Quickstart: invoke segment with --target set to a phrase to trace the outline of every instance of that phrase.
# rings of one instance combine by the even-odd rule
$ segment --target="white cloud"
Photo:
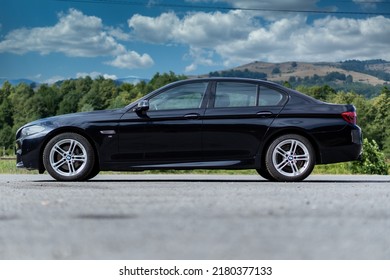
[[[188,73],[195,71],[198,67],[198,65],[212,66],[216,64],[213,60],[214,51],[208,51],[201,48],[199,48],[191,47],[188,54],[187,53],[186,58],[188,58],[193,61],[191,64],[185,67],[185,72]]]
[[[147,54],[145,54],[141,55],[133,51],[117,56],[114,60],[107,62],[107,64],[110,65],[120,68],[130,69],[137,68],[144,68],[151,67],[154,63],[153,59]]]
[[[312,26],[307,26],[302,33],[296,35],[297,40],[295,41],[294,52],[301,57],[308,57],[314,60],[329,60],[329,58],[336,60],[341,60],[354,58],[359,59],[381,58],[390,59],[390,55],[388,51],[388,47],[390,43],[390,19],[382,16],[378,16],[364,19],[356,19],[328,17],[322,19],[316,20]],[[300,49],[301,45],[305,47]],[[300,44],[297,42],[305,42]]]
[[[137,55],[145,60],[145,58],[151,59],[149,55],[145,54],[141,56],[134,51],[129,52],[124,45],[120,44],[117,40],[127,41],[131,37],[118,28],[108,27],[104,26],[100,18],[93,16],[88,16],[79,11],[71,8],[66,14],[60,13],[58,22],[53,26],[46,27],[26,28],[17,29],[10,32],[6,35],[3,41],[0,41],[0,53],[4,52],[8,52],[21,55],[30,52],[37,52],[43,55],[51,53],[62,53],[71,57],[88,57],[111,56],[116,57],[119,61],[130,52],[135,60],[133,66],[145,67],[151,63],[139,63],[137,59]],[[115,66],[119,63],[112,63],[111,65]]]
[[[170,13],[164,13],[159,16],[155,18],[143,16],[142,15],[136,14],[129,19],[128,22],[129,27],[133,29],[133,34],[136,39],[154,43],[161,43],[168,42],[174,39],[174,29],[180,22],[179,18],[172,12]]]
[[[34,79],[38,80],[41,79],[42,75],[43,74],[38,73],[40,74],[35,74],[37,75],[33,76],[33,80]]]
[[[382,0],[373,0],[369,1],[365,0],[353,0],[353,2],[361,6],[362,8],[370,10],[374,9],[378,6],[375,4],[379,4],[384,1]]]
[[[217,51],[222,57],[227,58],[228,63],[233,63],[253,60],[280,61],[298,60],[315,61],[335,61],[355,58],[360,59],[381,58],[390,59],[390,55],[387,50],[390,43],[390,19],[379,16],[378,17],[363,19],[352,19],[329,17],[317,20],[311,25],[307,24],[302,18],[296,17],[295,20],[280,20],[273,23],[267,28],[257,29],[249,33],[245,40],[239,40],[223,46],[217,46]]]
[[[296,60],[296,47],[306,43],[306,41],[297,41],[296,34],[303,34],[307,31],[306,18],[301,16],[297,16],[291,19],[282,19],[260,28],[255,28],[243,39],[233,41],[226,44],[216,46],[216,52],[223,57],[226,66],[239,63],[240,64],[255,60],[260,60],[276,62],[286,60]]]
[[[229,66],[260,60],[277,62],[294,60],[301,61],[335,61],[349,59],[368,59],[377,58],[390,59],[388,48],[390,44],[390,19],[382,16],[370,17],[362,19],[340,18],[329,16],[310,22],[303,13],[292,17],[269,20],[260,19],[244,11],[230,11],[226,13],[216,12],[191,12],[180,18],[174,13],[164,13],[156,17],[151,17],[136,15],[129,19],[129,26],[132,30],[132,36],[136,37],[143,41],[164,44],[180,44],[188,46],[189,52],[186,58],[192,58],[192,62],[186,67],[185,71],[195,71],[198,65],[212,65],[213,61],[222,60],[224,65]],[[247,1],[248,5],[256,1]],[[309,1],[313,6],[316,1]]]
[[[186,0],[189,2],[206,2],[219,3],[224,3],[234,8],[246,10],[246,13],[250,14],[254,17],[261,17],[267,20],[277,20],[283,18],[287,18],[294,17],[296,13],[287,11],[300,11],[300,12],[316,10],[317,11],[333,11],[337,10],[337,7],[333,6],[333,3],[328,3],[324,0],[325,5],[331,4],[331,6],[325,6],[319,7],[317,4],[319,0],[251,0]],[[366,0],[359,0],[364,1]]]
[[[197,68],[197,64],[195,63],[191,63],[190,65],[186,66],[184,71],[187,73],[189,73],[195,71]]]
[[[104,77],[105,79],[109,79],[116,80],[117,78],[117,76],[116,75],[112,75],[94,71],[94,72],[87,73],[85,72],[80,72],[76,74],[76,77],[79,78],[84,78],[88,76],[92,78],[93,79],[98,78],[100,76]]]
[[[236,8],[253,9],[271,9],[275,10],[280,9],[295,9],[293,10],[302,9],[311,9],[316,7],[316,3],[320,1],[316,0],[261,0],[263,1],[255,0],[186,0],[189,2],[207,2],[226,3]],[[353,0],[358,1],[360,0]],[[361,0],[359,1],[365,1]]]
[[[216,46],[227,44],[232,41],[243,39],[257,24],[247,13],[240,11],[231,11],[227,13],[216,12],[210,13],[201,12],[193,13],[189,13],[180,19],[174,12],[164,13],[157,17],[151,17],[139,15],[135,15],[127,21],[132,31],[132,36],[140,40],[151,43],[164,44],[180,44],[189,46],[189,52],[186,58],[190,58],[194,61],[186,67],[185,72],[191,72],[196,70],[198,65],[214,65],[213,58]]]
[[[126,47],[116,42],[116,40],[105,31],[101,19],[94,16],[87,16],[77,10],[71,9],[68,14],[60,14],[58,23],[50,27],[23,28],[14,30],[7,34],[2,42],[0,42],[0,52],[9,52],[19,54],[23,54],[29,52],[38,52],[42,54],[48,54],[54,52],[59,52],[74,57],[92,57],[104,55],[116,55],[124,52]]]
[[[157,43],[166,43],[170,42],[188,44],[198,47],[211,47],[217,44],[243,37],[249,31],[256,25],[252,18],[247,13],[240,11],[231,11],[227,13],[222,13],[217,11],[212,13],[199,12],[195,13],[189,13],[181,19],[174,12],[164,13],[159,16],[154,18],[137,14],[128,20],[129,27],[131,28],[134,38],[148,42]]]
[[[125,41],[129,41],[130,40],[130,36],[129,33],[124,32],[123,30],[119,28],[109,27],[107,29],[109,34],[113,37],[119,40]]]
[[[57,75],[52,77],[51,77],[47,79],[44,81],[43,82],[43,83],[52,84],[57,83],[55,82],[60,81],[68,79],[68,78],[61,76]]]

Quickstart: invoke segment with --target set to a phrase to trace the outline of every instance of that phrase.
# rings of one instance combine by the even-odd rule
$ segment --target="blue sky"
[[[52,82],[60,79],[75,78],[86,75],[119,78],[131,76],[150,78],[157,72],[173,71],[178,74],[196,75],[232,67],[255,61],[281,62],[286,61],[337,61],[351,59],[390,59],[390,0],[352,0],[330,1],[304,0],[175,0],[72,0],[0,0],[0,77],[13,78],[27,78],[40,82]]]

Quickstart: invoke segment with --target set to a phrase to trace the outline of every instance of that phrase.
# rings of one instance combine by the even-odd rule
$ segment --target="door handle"
[[[256,113],[257,116],[262,117],[268,117],[272,115],[273,115],[273,113],[269,111],[260,111]]]
[[[198,119],[200,116],[200,114],[196,113],[191,113],[184,115],[184,118],[189,119]]]

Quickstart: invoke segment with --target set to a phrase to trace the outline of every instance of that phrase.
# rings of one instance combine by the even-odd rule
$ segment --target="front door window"
[[[149,101],[150,111],[168,110],[183,109],[193,109],[200,108],[202,103],[203,98],[207,87],[207,83],[193,83],[176,87],[168,90],[151,98]]]

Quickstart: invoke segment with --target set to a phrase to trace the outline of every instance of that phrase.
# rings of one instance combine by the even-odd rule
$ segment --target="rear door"
[[[205,113],[203,123],[203,156],[205,160],[243,160],[248,159],[253,160],[258,150],[262,139],[271,123],[281,110],[287,99],[286,95],[278,90],[255,83],[243,81],[217,81],[213,83],[211,99]]]

